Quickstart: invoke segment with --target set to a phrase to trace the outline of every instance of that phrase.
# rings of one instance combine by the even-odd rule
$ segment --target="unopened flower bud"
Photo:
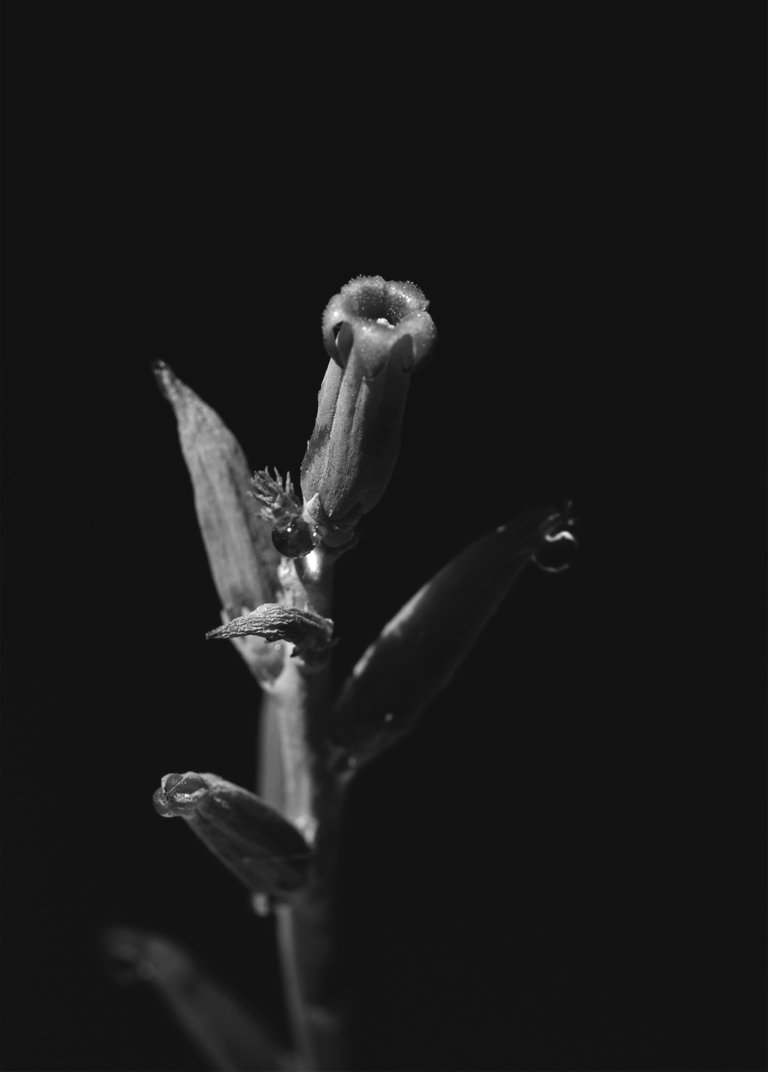
[[[284,900],[304,885],[308,876],[311,853],[310,847],[295,826],[268,806],[256,795],[213,774],[189,772],[165,775],[153,797],[154,808],[164,817],[181,817],[214,854],[254,893],[264,894]]]
[[[302,465],[301,476],[305,521],[327,547],[341,547],[351,543],[358,520],[376,505],[390,480],[400,448],[401,425],[412,371],[425,359],[435,340],[435,325],[426,310],[428,303],[419,288],[408,282],[388,282],[380,277],[362,277],[352,280],[329,303],[323,317],[323,340],[331,359],[319,392],[316,422]]]

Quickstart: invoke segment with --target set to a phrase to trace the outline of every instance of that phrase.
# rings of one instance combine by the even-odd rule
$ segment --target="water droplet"
[[[274,527],[272,533],[272,541],[275,548],[284,556],[290,558],[304,557],[314,549],[314,543],[309,525],[298,517],[285,527]]]
[[[575,536],[570,531],[564,530],[545,535],[545,542],[532,557],[533,563],[543,571],[550,573],[559,573],[569,568],[571,564],[569,560],[577,543]]]

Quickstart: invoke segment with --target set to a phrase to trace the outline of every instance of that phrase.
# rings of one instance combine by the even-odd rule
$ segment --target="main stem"
[[[344,996],[339,972],[335,889],[340,831],[341,783],[326,764],[326,720],[330,697],[330,660],[320,667],[309,667],[298,658],[288,657],[282,674],[265,698],[262,715],[262,746],[272,733],[274,755],[275,727],[279,728],[281,778],[269,777],[262,761],[261,778],[273,794],[279,791],[281,810],[301,831],[313,847],[314,863],[310,884],[288,903],[277,907],[277,933],[288,1009],[303,1069],[313,1072],[342,1069],[346,1066]],[[318,550],[296,567],[291,593],[298,606],[328,617],[331,609],[333,558]]]

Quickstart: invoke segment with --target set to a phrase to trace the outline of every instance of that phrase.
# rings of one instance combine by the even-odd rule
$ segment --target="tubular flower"
[[[351,543],[357,522],[378,503],[391,477],[400,447],[401,426],[412,371],[423,362],[435,341],[435,325],[426,310],[428,302],[417,286],[407,282],[390,282],[378,277],[358,277],[343,287],[326,308],[323,318],[323,341],[331,359],[319,392],[317,418],[301,468],[301,487],[304,500],[303,520],[312,532],[315,542],[339,549]]]

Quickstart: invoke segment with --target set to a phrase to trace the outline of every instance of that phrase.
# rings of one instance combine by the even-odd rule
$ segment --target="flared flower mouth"
[[[203,799],[207,796],[209,791],[204,779],[193,771],[185,774],[169,774],[162,777],[161,786],[153,795],[153,803],[156,811],[164,817],[185,816],[191,816],[196,812]]]
[[[375,376],[381,369],[395,344],[409,336],[411,343],[401,343],[396,352],[405,356],[408,372],[424,360],[435,339],[434,323],[426,310],[429,303],[420,289],[410,282],[385,281],[381,276],[368,277],[362,276],[352,280],[330,301],[323,314],[323,339],[327,353],[342,369],[346,366],[353,343],[360,352],[367,377]]]

